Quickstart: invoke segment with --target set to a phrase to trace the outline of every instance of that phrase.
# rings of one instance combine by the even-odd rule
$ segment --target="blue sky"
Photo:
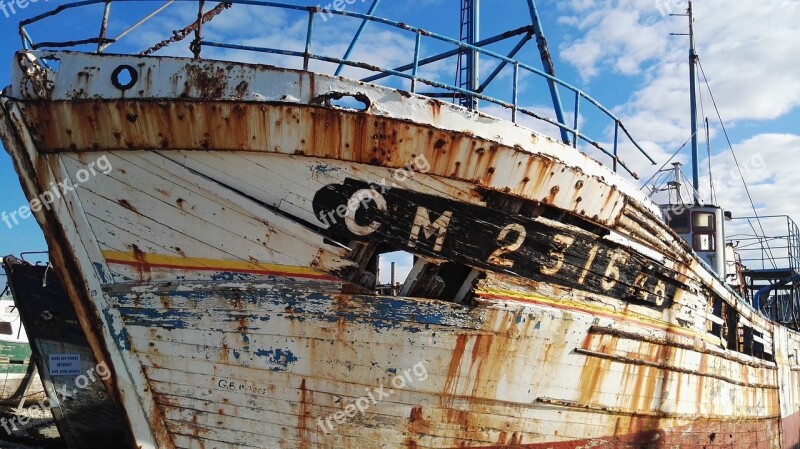
[[[800,0],[704,0],[695,2],[698,52],[740,161],[751,162],[745,170],[759,213],[788,213],[800,220],[800,157],[800,67],[796,56],[800,46]],[[687,32],[687,19],[662,14],[683,12],[686,0],[538,0],[538,4],[558,76],[588,92],[622,117],[628,128],[661,165],[690,135],[688,124],[688,94],[687,37],[668,34]],[[299,47],[305,35],[303,16],[236,5],[213,20],[206,30],[208,38],[255,45]],[[377,14],[451,36],[458,34],[458,0],[382,1]],[[749,214],[740,180],[731,174],[734,167],[726,144],[715,118],[711,122],[711,149],[719,201],[738,215]],[[410,62],[411,36],[388,28],[370,27],[354,57],[387,67]],[[114,52],[141,50],[191,22],[195,13],[189,5],[179,3],[167,8],[162,15],[110,49]],[[16,23],[64,2],[39,0],[6,16],[0,10],[0,86],[8,85],[13,52],[20,47]],[[101,5],[64,15],[62,21],[30,28],[33,39],[38,41],[62,40],[93,35],[99,27]],[[527,6],[523,0],[482,1],[483,37],[528,24]],[[32,217],[11,229],[0,221],[0,254],[45,249],[44,238]],[[319,25],[316,51],[341,56],[358,22],[330,21]],[[0,151],[0,211],[13,211],[26,203],[7,153]],[[142,1],[113,7],[110,34],[115,34],[161,3]],[[549,113],[550,101],[543,81],[527,77],[521,91],[521,103]],[[208,56],[298,66],[297,60],[209,49]],[[581,114],[582,124],[602,141],[609,141],[608,123],[596,122],[596,114]],[[643,179],[649,178],[655,168],[626,148],[624,157]],[[452,81],[455,69],[448,62],[427,67],[423,73],[433,78]],[[507,95],[511,74],[506,70],[491,93],[500,96]],[[539,68],[536,46],[529,44],[521,59]],[[188,40],[169,47],[161,54],[188,55]],[[350,10],[365,12],[370,2],[355,1]],[[703,94],[706,115],[714,117],[709,97]],[[331,65],[315,64],[315,70],[331,72]],[[430,41],[422,46],[430,54],[437,49]],[[571,101],[564,90],[565,109],[571,110]],[[492,47],[499,52],[508,49],[510,44]],[[503,114],[498,108],[487,107],[489,113]],[[689,158],[685,151],[677,159],[686,162]],[[356,71],[348,70],[345,75],[362,76]],[[313,5],[318,3],[307,1],[295,3]]]

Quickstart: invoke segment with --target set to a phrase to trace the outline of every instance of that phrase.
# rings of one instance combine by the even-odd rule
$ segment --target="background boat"
[[[42,398],[42,384],[35,369],[27,334],[20,318],[19,312],[11,295],[1,295],[0,300],[0,402],[7,404],[24,404],[25,400],[35,401]]]
[[[3,263],[19,314],[31,341],[28,351],[33,350],[33,358],[47,395],[47,402],[43,401],[49,408],[61,436],[70,449],[132,448],[123,415],[107,393],[100,377],[109,375],[108,368],[97,362],[83,334],[72,306],[55,271],[47,265],[34,265],[12,256],[5,256]],[[57,366],[69,358],[64,368]]]

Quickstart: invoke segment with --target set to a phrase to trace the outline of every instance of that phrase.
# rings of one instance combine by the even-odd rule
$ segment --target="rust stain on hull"
[[[558,206],[611,225],[621,209],[622,197],[613,186],[609,187],[573,168],[567,168],[553,159],[529,153],[519,148],[508,147],[461,132],[454,132],[407,122],[399,122],[368,114],[319,107],[247,102],[226,102],[204,103],[175,100],[167,102],[141,101],[30,102],[24,107],[32,130],[38,130],[41,151],[97,151],[175,148],[203,150],[273,152],[338,159],[400,169],[422,155],[430,162],[432,174],[471,181],[479,185],[528,198],[546,204]],[[590,205],[585,197],[571,195],[574,184],[590,184],[602,194],[603,204]],[[124,118],[131,115],[139,118],[134,125]],[[511,167],[499,176],[498,167]]]

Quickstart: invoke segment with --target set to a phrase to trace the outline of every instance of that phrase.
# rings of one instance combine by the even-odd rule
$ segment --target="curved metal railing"
[[[24,49],[72,48],[95,43],[99,54],[119,39],[176,1],[198,3],[198,19],[192,24],[161,43],[165,45],[183,35],[181,39],[194,32],[195,37],[190,48],[198,59],[203,46],[289,56],[303,59],[303,70],[309,70],[309,62],[314,60],[337,64],[337,75],[344,66],[354,67],[375,73],[362,81],[374,82],[387,77],[394,77],[410,80],[411,92],[416,93],[419,85],[424,84],[452,94],[481,100],[511,110],[511,121],[518,124],[520,114],[548,123],[560,129],[563,134],[573,138],[566,142],[577,149],[578,141],[586,142],[611,158],[614,171],[620,166],[637,180],[637,175],[619,158],[620,134],[653,164],[656,163],[632,136],[617,116],[583,91],[538,69],[512,57],[534,34],[531,26],[510,31],[473,45],[416,27],[372,15],[315,6],[305,6],[276,2],[252,0],[232,0],[218,4],[214,9],[204,12],[202,0],[169,0],[113,39],[106,36],[112,3],[126,3],[138,0],[85,0],[60,5],[51,11],[20,22],[19,30]],[[202,25],[222,8],[238,4],[305,12],[308,17],[304,51],[298,51],[285,48],[263,47],[205,40],[202,36]],[[353,60],[349,55],[365,24],[371,22],[381,24],[414,35],[415,47],[411,63],[399,67],[389,68],[379,67],[364,61]],[[26,27],[67,10],[97,4],[106,4],[98,36],[73,41],[36,43],[30,38]],[[495,63],[497,67],[482,85],[472,90],[421,76],[418,69],[425,64],[469,52],[475,52]],[[532,74],[571,92],[574,98],[572,123],[568,124],[543,116],[532,109],[521,106],[519,100],[520,77],[527,73]],[[340,58],[314,53],[314,26],[317,15],[348,17],[362,20],[362,25],[344,56]],[[587,102],[613,123],[613,142],[610,150],[582,131],[579,120],[581,108]],[[513,69],[510,101],[485,94],[486,89],[502,70],[510,65]],[[526,34],[525,39],[507,56],[482,47],[519,34]],[[455,48],[432,57],[421,59],[421,42],[423,37]]]

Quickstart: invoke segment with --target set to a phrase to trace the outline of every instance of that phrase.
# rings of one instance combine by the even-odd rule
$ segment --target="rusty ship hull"
[[[234,63],[173,58],[20,52],[10,93],[3,98],[0,131],[31,201],[66,183],[77,188],[35,212],[82,327],[97,358],[109,361],[115,373],[106,386],[123,406],[137,445],[143,448],[468,448],[687,447],[790,448],[799,444],[800,335],[766,320],[719,280],[660,219],[658,207],[613,171],[574,149],[506,121],[402,91],[304,71]],[[376,296],[368,287],[375,254],[402,249],[415,255],[415,267],[397,296]],[[337,107],[330,99],[349,95],[365,105],[360,110]],[[137,74],[130,85],[114,82],[114,72],[127,66]],[[58,72],[43,69],[36,61],[44,56],[61,60]]]

